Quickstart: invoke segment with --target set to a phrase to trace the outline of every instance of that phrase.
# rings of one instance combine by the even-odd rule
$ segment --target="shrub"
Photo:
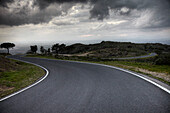
[[[155,62],[156,65],[170,65],[170,54],[169,53],[167,54],[162,54],[156,57]]]

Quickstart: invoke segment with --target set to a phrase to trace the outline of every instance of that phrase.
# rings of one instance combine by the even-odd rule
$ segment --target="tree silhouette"
[[[56,54],[61,53],[62,53],[62,52],[66,47],[66,45],[64,44],[59,45],[58,42],[56,45],[55,43],[52,47],[52,51],[56,53]]]
[[[43,46],[42,47],[41,45],[40,50],[43,55],[45,52],[45,50]]]
[[[9,55],[9,49],[15,47],[15,44],[13,43],[2,43],[0,46],[2,48],[8,49],[7,50]]]
[[[49,47],[47,53],[48,51],[48,53],[49,55],[51,51]]]
[[[64,52],[64,50],[66,47],[66,45],[65,44],[61,44],[60,46],[59,44],[59,48],[60,54],[63,50]]]
[[[52,51],[56,53],[57,54],[58,54],[59,48],[59,44],[57,43],[58,44],[54,44],[52,47]]]
[[[37,45],[33,45],[35,46],[30,46],[32,52],[35,53],[36,53],[36,52],[38,49]]]

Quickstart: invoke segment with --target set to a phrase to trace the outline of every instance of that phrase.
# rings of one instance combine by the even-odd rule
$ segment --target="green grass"
[[[8,95],[21,89],[35,82],[40,78],[45,75],[45,71],[39,67],[35,66],[34,65],[21,62],[20,61],[10,60],[10,63],[14,64],[18,64],[14,67],[16,67],[16,69],[12,69],[7,71],[1,72],[0,73],[0,98],[1,98]]]
[[[114,66],[126,69],[140,73],[147,75],[151,77],[159,80],[169,85],[170,85],[170,82],[162,78],[157,77],[147,73],[142,72],[138,70],[135,69],[138,68],[143,69],[153,72],[164,73],[169,75],[170,73],[170,65],[156,65],[150,62],[138,62],[134,60],[130,60],[116,61],[87,61],[85,58],[84,60],[80,59],[73,59],[62,57],[64,58],[58,58],[61,60],[67,60],[80,61],[87,62],[96,63],[108,65]],[[57,59],[53,56],[48,56],[34,55],[30,55],[27,57],[31,56],[32,57],[47,58],[52,59]],[[146,57],[145,59],[147,59]]]
[[[151,63],[145,63],[147,62],[141,63],[141,62],[121,61],[102,61],[100,62],[92,62],[94,63],[98,63],[108,65],[114,66],[130,70],[136,72],[147,75],[158,80],[163,82],[169,85],[170,85],[170,82],[162,78],[157,77],[147,73],[137,70],[135,69],[137,68],[144,69],[149,71],[161,73],[170,74],[170,66],[168,65],[155,65]]]
[[[102,62],[97,62],[95,63],[100,63],[108,65],[120,66],[119,67],[122,65],[123,67],[123,65],[128,66],[136,67],[144,69],[155,72],[165,73],[170,74],[170,66],[168,65],[155,65],[151,63],[142,62],[128,61],[100,61]]]

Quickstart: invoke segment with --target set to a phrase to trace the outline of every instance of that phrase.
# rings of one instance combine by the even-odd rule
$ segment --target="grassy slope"
[[[135,67],[136,67],[149,70],[150,71],[164,73],[170,74],[170,66],[166,65],[156,65],[149,63],[142,62],[138,62],[124,61],[106,61],[102,62],[99,63],[101,63],[109,65],[113,65],[121,67],[119,66],[124,65]]]
[[[38,79],[44,75],[45,75],[45,71],[39,67],[35,66],[31,64],[24,63],[19,61],[11,60],[1,57],[0,62],[0,98],[1,98],[12,93],[17,91],[33,83],[38,80]]]
[[[138,62],[124,61],[103,61],[101,62],[93,62],[95,63],[99,63],[103,64],[110,65],[126,69],[140,73],[147,75],[151,77],[159,80],[169,85],[170,85],[170,82],[166,79],[164,78],[169,78],[170,72],[170,66],[168,65],[155,65],[150,63],[146,63],[142,62],[143,63]],[[155,76],[155,74],[156,74],[160,76]],[[159,75],[160,73],[162,75]]]
[[[98,63],[103,64],[110,65],[126,69],[140,73],[145,74],[149,76],[159,80],[166,83],[166,84],[170,85],[170,82],[163,78],[165,77],[163,76],[168,77],[169,77],[170,73],[170,66],[168,65],[155,65],[151,63],[142,62],[128,61],[84,61],[87,62]],[[34,55],[28,55],[28,57],[35,57],[44,58],[57,59],[52,56],[48,56]],[[158,77],[152,74],[148,74],[147,72],[144,72],[138,69],[141,69],[151,72],[158,74],[160,73],[164,74],[159,76],[161,77]],[[68,60],[66,59],[60,59],[63,60]],[[78,60],[81,61],[83,60]]]

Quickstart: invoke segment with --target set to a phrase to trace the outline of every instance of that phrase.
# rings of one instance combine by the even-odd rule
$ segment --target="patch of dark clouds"
[[[35,0],[34,5],[38,5],[40,9],[44,9],[50,5],[51,4],[56,3],[60,4],[67,3],[87,3],[87,0]]]
[[[36,7],[38,7],[34,5],[34,4],[30,6],[29,2],[27,1],[26,5],[23,6],[22,4],[18,3],[17,6],[18,7],[12,8],[12,11],[10,11],[10,7],[0,7],[0,25],[4,25],[15,26],[27,24],[35,24],[48,23],[52,18],[56,16],[60,16],[61,15],[63,11],[67,11],[69,9],[74,5],[70,4],[62,4],[62,7],[59,6],[61,5],[56,4],[47,8],[43,10],[37,9],[32,9]]]
[[[14,0],[0,0],[0,6],[5,7],[7,7],[7,4],[10,3],[14,2]]]
[[[12,25],[10,26],[17,25],[27,24],[31,23],[36,24],[45,22],[45,23],[50,21],[54,16],[60,16],[63,12],[67,12],[70,8],[78,3],[85,4],[90,3],[93,9],[89,10],[90,15],[89,19],[96,19],[101,20],[109,18],[109,11],[112,10],[117,11],[120,15],[128,16],[132,16],[133,19],[133,14],[130,12],[133,10],[154,10],[155,12],[152,18],[152,23],[157,23],[155,24],[151,24],[150,28],[151,27],[170,27],[170,0],[34,0],[32,7],[37,7],[40,9],[37,13],[30,15],[30,10],[28,10],[28,6],[25,6],[20,9],[20,11],[16,12],[12,12],[12,13],[8,11],[9,7],[8,8],[8,3],[10,3],[10,4],[14,2],[14,0],[1,0],[0,5],[0,16],[0,25]],[[53,9],[54,11],[52,14],[50,10],[48,11],[47,12],[47,8],[53,4],[59,5],[55,8]],[[66,6],[61,9],[57,8],[57,7],[64,6],[64,4],[68,4]],[[128,9],[128,11],[121,11],[122,7],[123,9],[124,7]]]

